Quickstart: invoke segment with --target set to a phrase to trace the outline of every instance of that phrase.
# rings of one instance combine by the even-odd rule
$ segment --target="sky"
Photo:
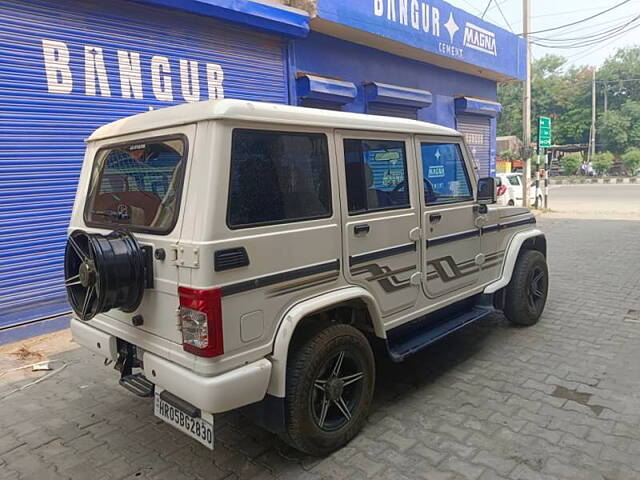
[[[623,0],[531,0],[532,32],[568,24],[599,13],[621,2]],[[631,45],[640,45],[640,26],[616,38],[600,42],[592,46],[573,49],[559,48],[545,48],[534,45],[532,52],[535,59],[550,53],[562,55],[568,59],[569,64],[600,66],[604,60],[619,48]],[[640,0],[631,0],[630,2],[594,19],[565,29],[537,34],[551,39],[582,37],[624,25],[640,13]],[[488,21],[518,34],[523,32],[522,0],[493,0],[484,18]],[[480,17],[490,0],[447,0],[447,2],[468,12]],[[504,14],[504,19],[496,5],[496,1]],[[558,42],[546,42],[558,46]],[[639,21],[632,25],[640,25]]]

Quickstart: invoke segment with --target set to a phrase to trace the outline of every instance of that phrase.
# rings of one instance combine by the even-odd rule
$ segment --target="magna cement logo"
[[[466,21],[464,37],[464,46],[490,54],[497,57],[497,55],[495,34],[494,33]]]

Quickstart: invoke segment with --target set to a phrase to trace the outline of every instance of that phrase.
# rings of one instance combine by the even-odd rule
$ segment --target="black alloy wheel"
[[[373,353],[368,340],[360,331],[350,325],[332,324],[325,327],[318,327],[292,348],[287,363],[287,383],[285,403],[285,431],[282,438],[299,450],[312,455],[323,456],[345,445],[360,431],[369,412],[375,383],[375,366]]]
[[[517,325],[528,326],[537,323],[544,309],[547,299],[549,282],[548,271],[545,257],[541,252],[533,250],[524,250],[520,254],[513,271],[511,280],[506,289],[504,313],[508,320]]]
[[[335,431],[345,426],[352,419],[352,412],[359,403],[362,392],[362,381],[364,377],[364,368],[358,358],[346,350],[341,350],[321,367],[320,373],[314,382],[314,390],[310,398],[314,420],[319,428],[326,431]]]
[[[64,262],[65,284],[70,304],[78,318],[86,322],[97,314],[105,312],[113,308],[118,308],[125,312],[133,312],[141,303],[146,283],[146,262],[144,253],[133,235],[126,231],[113,231],[109,235],[91,234],[75,229],[68,238]]]

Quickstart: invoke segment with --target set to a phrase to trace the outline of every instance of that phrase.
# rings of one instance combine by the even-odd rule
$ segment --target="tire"
[[[520,255],[514,268],[511,280],[506,289],[505,307],[504,312],[508,320],[515,325],[530,326],[537,323],[544,309],[548,292],[548,271],[545,256],[537,250],[523,250]]]
[[[304,341],[293,353],[288,362],[287,371],[287,386],[285,403],[286,429],[284,439],[296,449],[314,456],[324,456],[348,443],[361,429],[370,409],[375,381],[375,361],[369,342],[360,331],[348,325],[336,324],[324,329]],[[340,365],[337,378],[333,373],[339,361]],[[354,379],[361,373],[361,378]]]

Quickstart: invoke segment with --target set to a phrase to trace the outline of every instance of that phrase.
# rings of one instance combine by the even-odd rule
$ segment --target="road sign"
[[[551,119],[548,117],[539,117],[538,147],[551,147]]]

